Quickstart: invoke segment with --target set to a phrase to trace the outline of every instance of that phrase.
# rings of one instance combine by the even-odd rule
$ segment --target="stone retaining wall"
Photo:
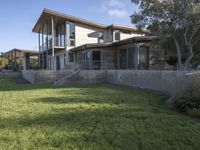
[[[20,72],[0,72],[0,78],[12,77],[11,78],[19,77],[21,74]]]
[[[165,71],[141,70],[108,70],[107,73],[106,78],[107,76],[107,82],[117,84],[135,87],[145,89],[153,90],[162,92],[166,92],[172,94],[183,93],[187,91],[188,87],[188,78],[186,75],[187,71]]]
[[[57,78],[63,74],[69,73],[73,71],[68,70],[70,71],[59,71],[43,70],[36,71],[32,70],[23,70],[22,73],[23,78],[27,80],[33,84],[40,83],[53,83]]]
[[[64,79],[60,82],[59,81],[59,85],[76,84],[99,83],[107,83],[116,84],[134,87],[145,89],[153,90],[172,94],[183,93],[187,93],[189,84],[188,83],[190,76],[187,76],[188,71],[164,71],[142,70],[82,70],[70,76],[70,74],[69,77]],[[66,73],[67,72],[57,71],[22,71],[22,74],[24,78],[32,83],[53,83],[56,79],[57,77],[62,75],[62,73],[68,74],[72,73],[74,71],[70,70]]]
[[[28,80],[30,82],[35,84],[36,83],[53,83],[55,80],[64,75],[69,75],[74,72],[74,70],[60,71],[51,71],[43,70],[39,71],[25,70],[27,71],[22,71],[22,75],[24,79]],[[105,70],[82,70],[77,73],[62,81],[64,85],[65,84],[74,84],[95,83],[100,83],[105,82],[106,77],[105,76]]]
[[[105,83],[106,81],[106,72],[103,70],[80,70],[82,71],[78,71],[66,78],[64,78],[58,82],[53,84],[56,86],[59,86],[71,84],[82,84],[99,83]]]

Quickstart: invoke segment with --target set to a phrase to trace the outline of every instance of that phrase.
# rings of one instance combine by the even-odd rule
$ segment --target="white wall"
[[[76,24],[75,29],[76,34],[75,32],[76,47],[79,46],[86,44],[92,43],[96,43],[98,42],[98,38],[90,37],[88,37],[88,34],[90,34],[94,32],[101,31],[106,31],[104,30],[98,29],[96,28],[83,25],[79,24]]]
[[[138,34],[132,33],[131,34],[127,33],[120,33],[120,36],[121,40],[127,39],[132,37],[139,36],[144,36],[142,34]]]

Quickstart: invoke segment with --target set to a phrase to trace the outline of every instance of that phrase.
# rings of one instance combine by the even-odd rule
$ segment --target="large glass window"
[[[148,69],[149,67],[149,48],[147,47],[140,47],[139,50],[139,69]]]
[[[121,39],[120,32],[121,31],[115,30],[114,31],[114,41],[119,41]]]
[[[69,62],[74,62],[74,53],[69,53]]]
[[[96,70],[100,70],[101,68],[101,51],[93,51],[92,54],[92,62],[93,60],[92,65],[92,69]]]
[[[98,43],[103,43],[104,39],[104,33],[103,32],[99,32]]]
[[[120,52],[120,69],[127,69],[127,49],[121,49]]]
[[[132,48],[128,48],[128,68],[131,69],[137,69],[138,65],[138,52],[136,47],[130,47]]]
[[[59,70],[60,70],[60,56],[56,56],[56,69]]]
[[[69,23],[70,29],[70,46],[75,46],[75,24],[73,23]]]
[[[120,59],[120,69],[148,69],[149,67],[149,51],[148,47],[140,47],[139,50],[136,46],[128,48],[120,49],[119,55]]]

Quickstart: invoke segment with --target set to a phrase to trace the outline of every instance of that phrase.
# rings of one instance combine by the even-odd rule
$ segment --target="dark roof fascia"
[[[111,43],[103,44],[88,44],[82,45],[78,47],[71,49],[72,52],[75,52],[84,50],[90,48],[102,48],[115,46],[119,46],[133,43],[140,42],[148,42],[160,40],[163,38],[167,38],[167,35],[166,37],[156,36],[136,36],[138,37],[134,37],[127,39]]]

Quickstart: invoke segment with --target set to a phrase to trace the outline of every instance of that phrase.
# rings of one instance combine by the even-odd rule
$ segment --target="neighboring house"
[[[30,50],[18,49],[14,48],[16,49],[13,49],[3,54],[2,56],[8,59],[9,63],[9,66],[7,66],[7,69],[15,71],[28,70],[33,69],[37,69],[38,65],[38,58],[37,56],[39,55],[38,51],[34,50]],[[35,63],[34,67],[32,63],[33,62]]]
[[[102,69],[164,69],[165,64],[164,55],[164,51],[155,46],[152,42],[156,42],[160,38],[149,36],[144,36],[144,32],[138,31],[137,29],[130,27],[114,25],[107,26],[90,21],[67,15],[61,13],[46,9],[45,8],[42,14],[33,29],[33,32],[38,33],[39,53],[39,65],[41,69],[57,70],[64,69],[68,68],[74,64],[79,64],[81,69],[93,69],[97,70]]]

